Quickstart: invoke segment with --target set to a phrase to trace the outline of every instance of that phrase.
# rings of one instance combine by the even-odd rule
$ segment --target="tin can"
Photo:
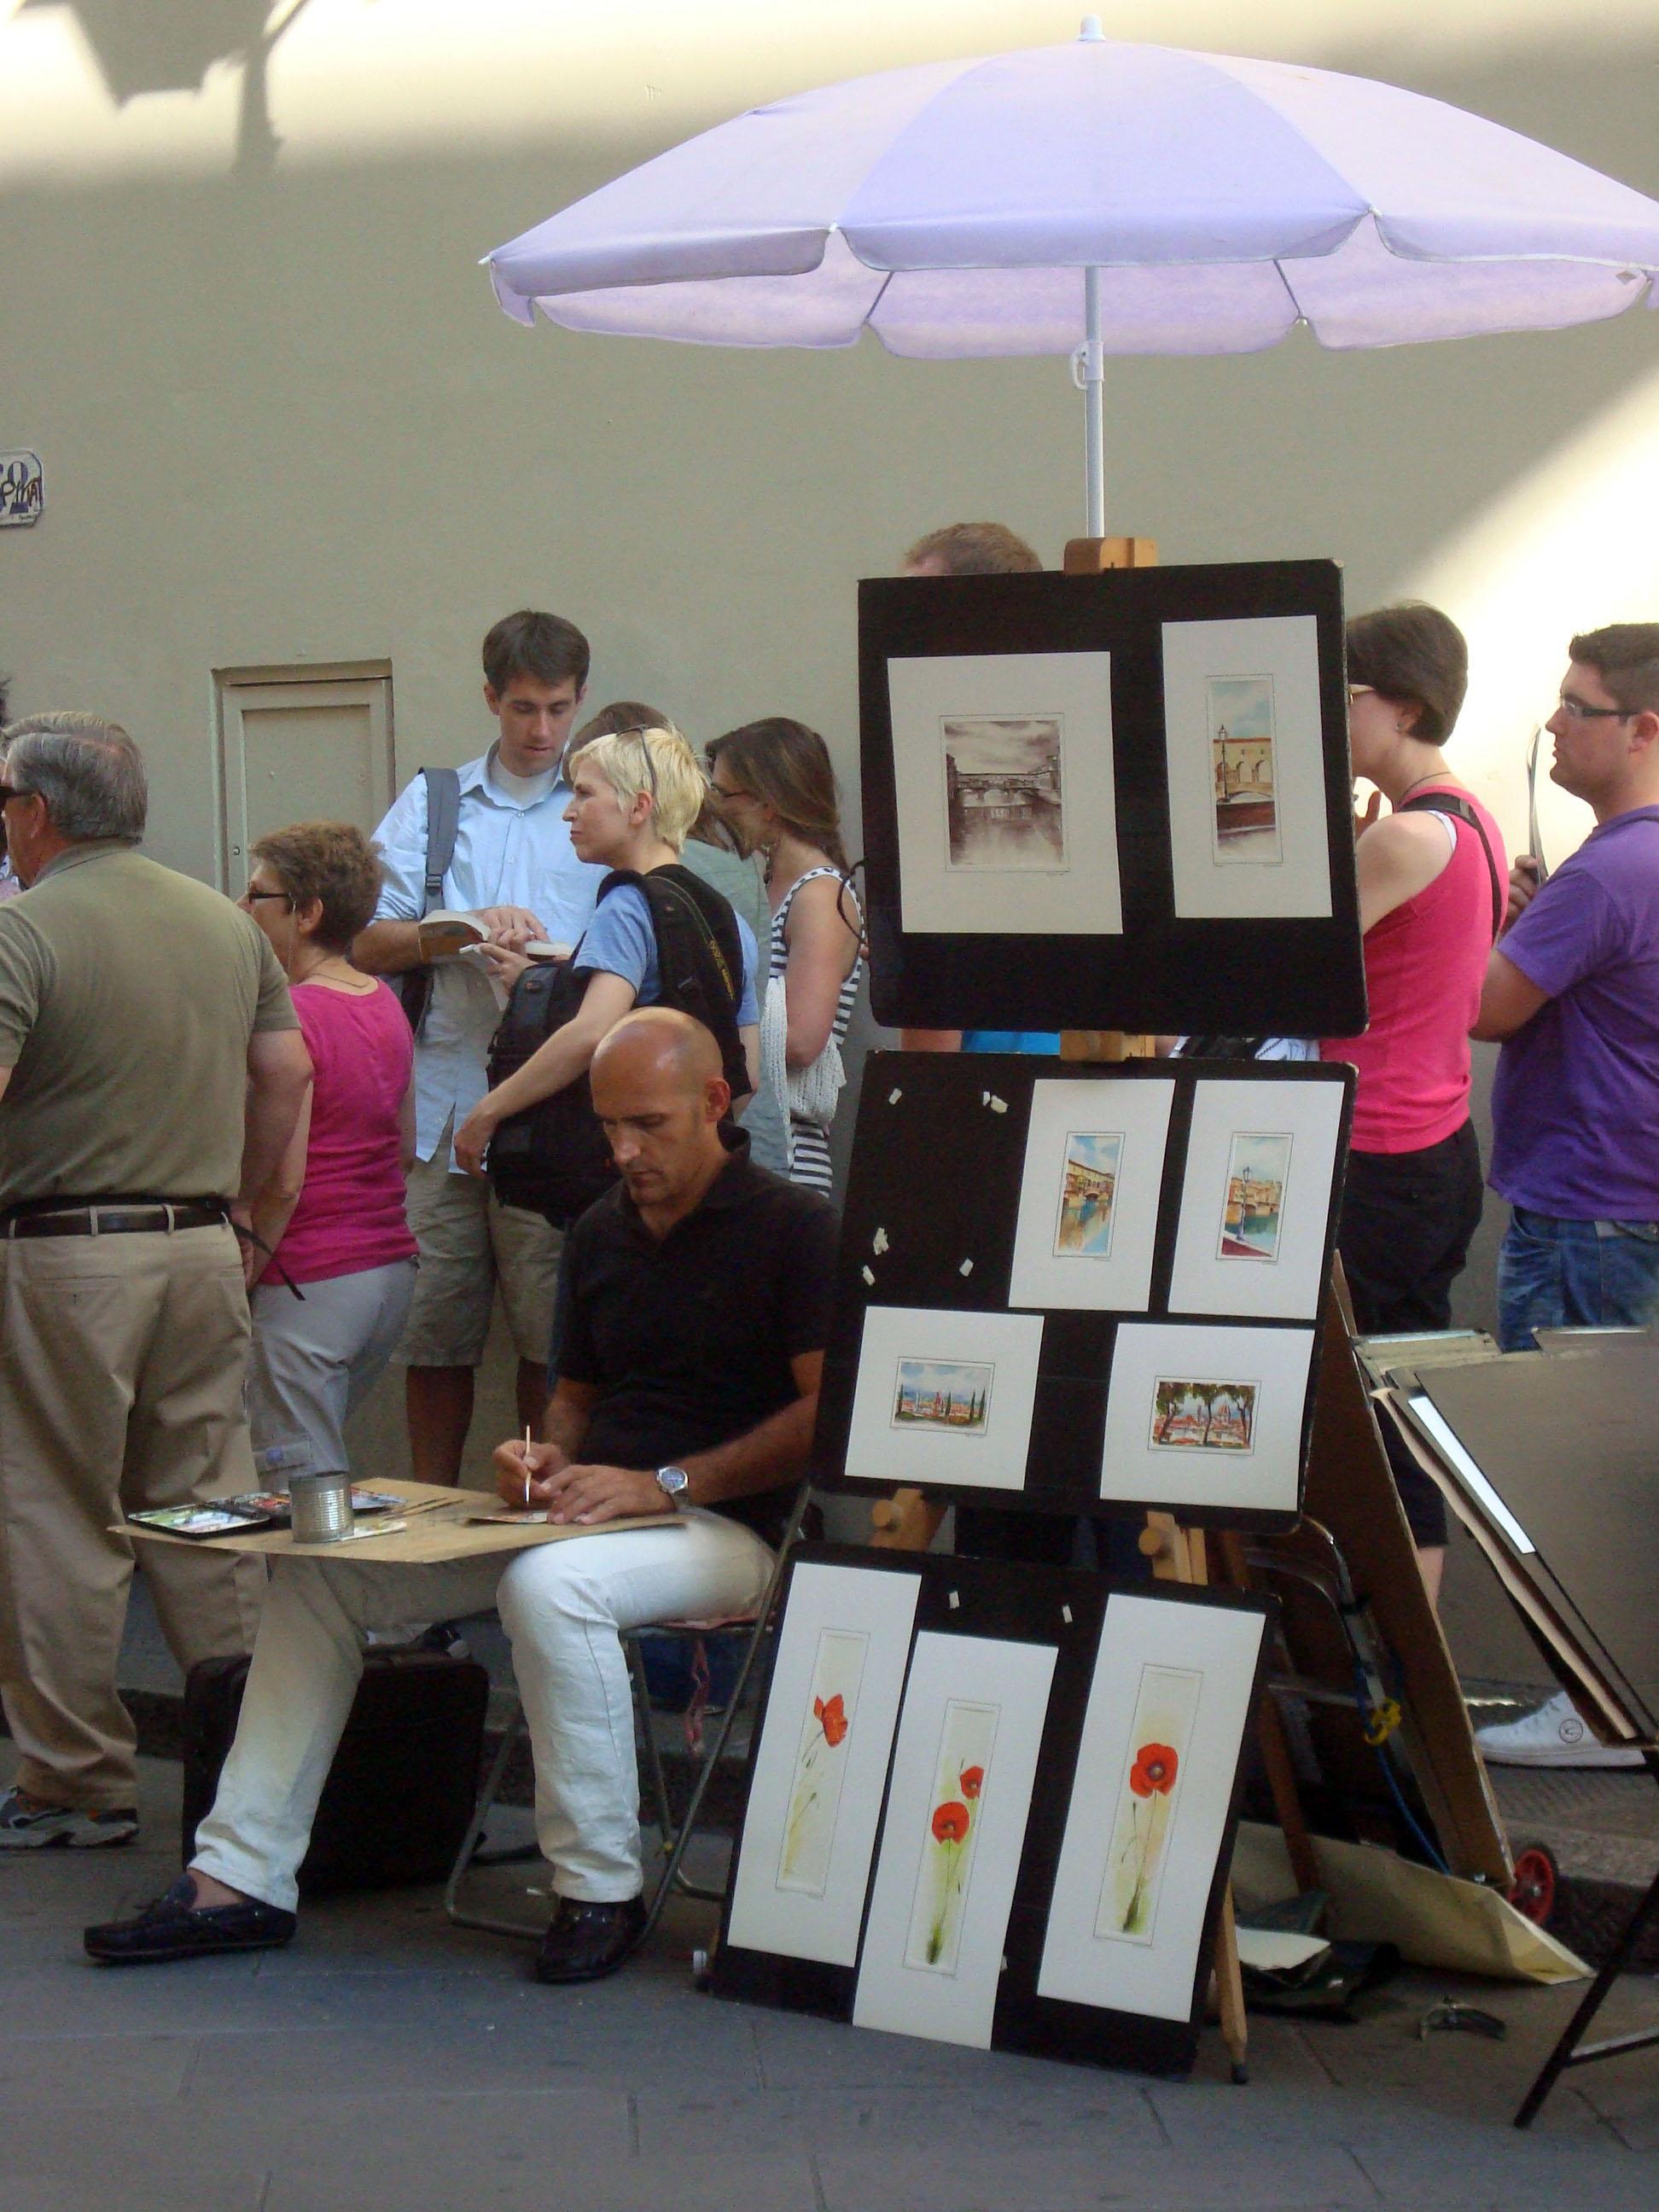
[[[289,1483],[293,1539],[296,1544],[334,1542],[342,1540],[352,1529],[351,1478],[346,1471],[293,1474]]]

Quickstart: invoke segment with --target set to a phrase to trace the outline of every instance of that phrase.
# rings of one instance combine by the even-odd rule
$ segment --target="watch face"
[[[689,1477],[684,1469],[677,1467],[665,1467],[658,1471],[656,1480],[659,1487],[670,1497],[678,1498],[689,1486]]]

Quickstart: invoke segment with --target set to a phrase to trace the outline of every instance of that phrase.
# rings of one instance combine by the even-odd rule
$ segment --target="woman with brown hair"
[[[351,966],[349,947],[374,913],[382,879],[377,849],[352,825],[313,821],[275,832],[252,845],[248,885],[240,902],[269,939],[287,975],[314,1073],[293,1139],[275,1176],[253,1205],[249,1290],[253,1326],[248,1386],[249,1420],[262,1484],[284,1488],[291,1474],[345,1469],[344,1422],[384,1370],[401,1334],[414,1286],[417,1247],[404,1215],[404,1171],[414,1153],[411,1034],[402,1005],[386,984]]]
[[[827,745],[819,735],[798,721],[775,716],[745,725],[710,743],[706,753],[720,811],[746,850],[763,853],[772,912],[769,998],[783,1019],[763,1025],[775,1036],[782,1029],[781,1063],[765,1073],[788,1093],[791,1180],[829,1193],[832,1182],[828,1133],[841,1081],[840,1053],[857,994],[862,959],[861,918],[847,879],[850,872],[841,837],[838,792]]]
[[[1436,1332],[1449,1327],[1450,1291],[1480,1219],[1484,1185],[1470,1109],[1470,1030],[1478,1014],[1488,956],[1503,920],[1506,878],[1503,836],[1493,817],[1455,776],[1443,753],[1466,695],[1468,654],[1462,634],[1440,610],[1412,601],[1354,616],[1346,626],[1350,742],[1353,769],[1379,793],[1358,826],[1356,860],[1370,1026],[1361,1036],[1321,1041],[1322,1059],[1351,1062],[1359,1073],[1338,1241],[1358,1324],[1363,1334]],[[1445,1508],[1438,1492],[1400,1449],[1390,1455],[1431,1596],[1437,1595],[1446,1541]]]

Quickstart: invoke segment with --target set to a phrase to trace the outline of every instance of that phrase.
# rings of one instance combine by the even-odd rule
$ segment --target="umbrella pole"
[[[1068,574],[1097,574],[1107,568],[1156,566],[1158,550],[1155,539],[1105,535],[1103,339],[1100,269],[1092,265],[1084,269],[1085,339],[1072,357],[1073,377],[1085,400],[1085,425],[1086,536],[1067,542],[1062,566]]]
[[[1105,534],[1103,368],[1099,269],[1091,265],[1085,269],[1085,341],[1078,358],[1085,407],[1086,533],[1091,538],[1102,539]]]

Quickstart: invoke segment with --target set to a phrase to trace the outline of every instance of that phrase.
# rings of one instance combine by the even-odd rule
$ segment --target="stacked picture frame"
[[[1168,1510],[1196,1524],[1285,1528],[1298,1516],[1355,1077],[1340,1063],[1172,1060],[1104,1066],[1017,1056],[873,1054],[866,1065],[842,1226],[836,1304],[819,1406],[813,1475],[823,1489],[878,1497],[908,1483],[959,1501],[1068,1515]]]
[[[1191,2069],[1233,1832],[1243,1748],[1256,1708],[1270,1601],[1173,1589],[1123,1590],[1091,1574],[827,1546],[805,1546],[792,1559],[781,1604],[776,1658],[762,1711],[712,1977],[716,1995],[830,2014],[874,2029],[1174,2074]]]
[[[1108,572],[868,580],[860,586],[862,781],[872,1006],[878,1020],[895,1025],[1350,1036],[1364,1029],[1366,1004],[1353,852],[1340,571],[1334,562],[1305,560]]]

